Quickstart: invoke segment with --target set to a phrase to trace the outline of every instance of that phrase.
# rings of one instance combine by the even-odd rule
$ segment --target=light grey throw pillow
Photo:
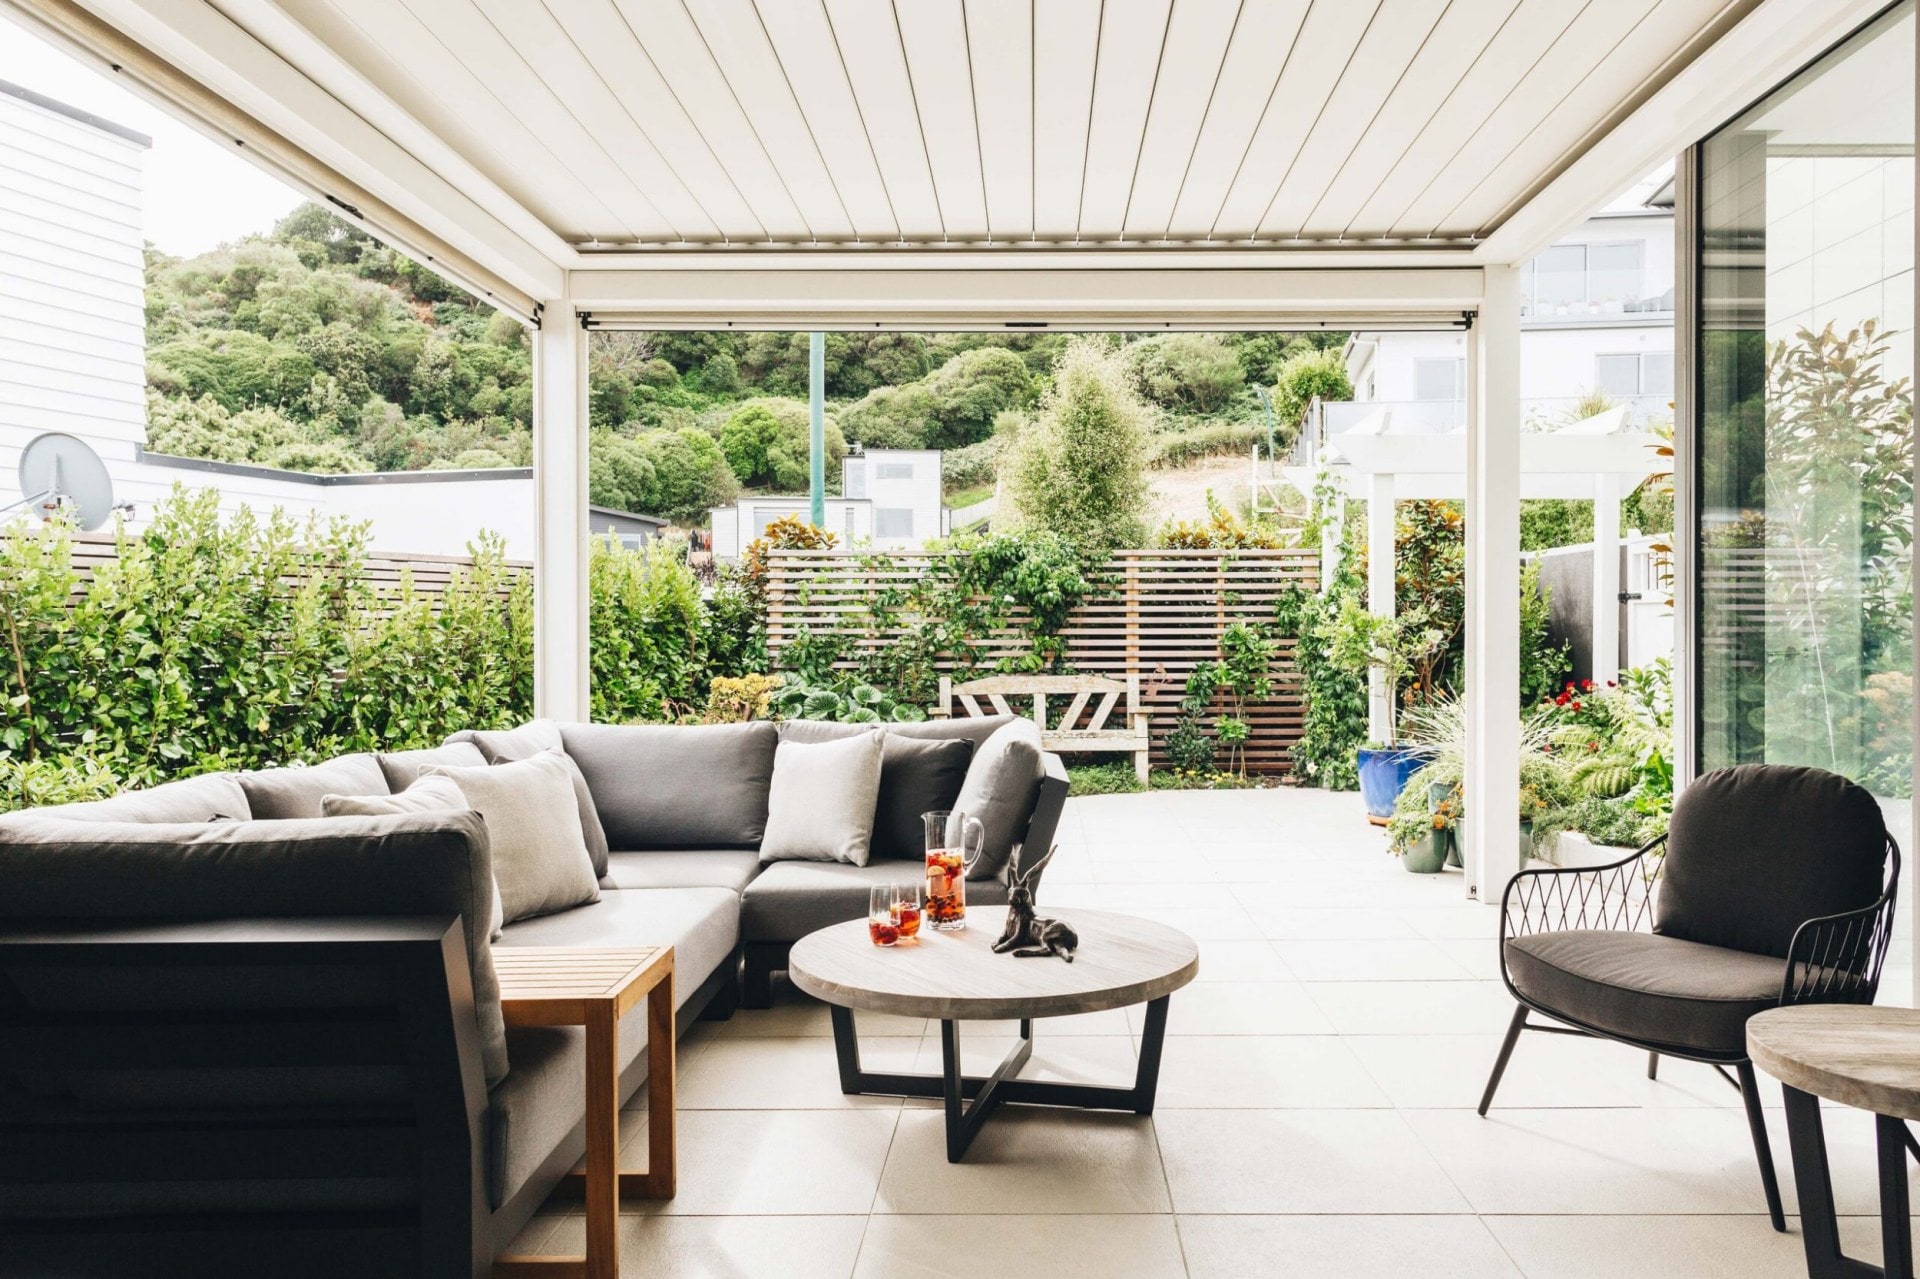
[[[363,816],[381,816],[438,811],[465,811],[471,808],[458,784],[451,777],[430,774],[420,777],[402,791],[388,796],[350,796],[329,794],[321,798],[322,817]],[[500,941],[503,922],[503,905],[496,876],[493,887],[489,929],[491,940]]]
[[[983,851],[968,877],[975,880],[997,878],[1009,860],[1013,844],[1023,839],[1037,799],[1042,773],[1042,743],[1038,727],[1030,720],[1019,718],[1005,724],[976,749],[953,808],[981,821],[985,835]]]
[[[469,806],[481,814],[489,828],[495,878],[500,892],[503,924],[599,901],[600,888],[581,831],[568,761],[556,751],[541,753],[523,761],[471,768],[428,766],[427,776],[445,776],[458,785]]]
[[[812,744],[784,741],[776,749],[769,796],[768,817],[759,857],[763,863],[785,860],[837,861],[863,867],[868,863],[880,782],[884,743],[881,733],[869,732],[842,740]]]

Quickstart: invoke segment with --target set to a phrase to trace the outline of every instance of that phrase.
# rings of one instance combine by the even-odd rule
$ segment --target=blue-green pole
[[[809,361],[810,408],[809,474],[810,478],[810,522],[816,527],[826,527],[825,505],[824,364],[824,332],[815,331],[810,334]]]

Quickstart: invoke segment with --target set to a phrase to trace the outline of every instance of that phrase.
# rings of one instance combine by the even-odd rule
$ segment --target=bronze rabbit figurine
[[[1032,884],[1039,872],[1057,851],[1057,846],[1031,868],[1024,867],[1018,858],[1011,874],[1006,921],[1001,936],[992,946],[994,953],[1010,953],[1016,957],[1038,957],[1057,955],[1071,964],[1079,943],[1078,935],[1064,920],[1036,918]]]

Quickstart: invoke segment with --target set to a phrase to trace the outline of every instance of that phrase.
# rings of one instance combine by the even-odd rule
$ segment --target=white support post
[[[1621,479],[1616,473],[1596,474],[1594,483],[1593,596],[1591,631],[1591,678],[1600,685],[1617,679],[1621,666],[1619,635],[1621,577],[1620,570],[1620,538]]]
[[[1395,615],[1395,476],[1388,471],[1372,475],[1368,496],[1368,607],[1373,616],[1389,618]],[[1391,744],[1395,739],[1393,692],[1383,671],[1375,669],[1369,672],[1369,737],[1374,741]]]
[[[1491,265],[1484,269],[1484,297],[1469,340],[1466,541],[1465,712],[1466,716],[1465,815],[1469,840],[1465,855],[1469,891],[1485,903],[1498,905],[1508,881],[1521,869],[1517,826],[1519,798],[1520,354],[1520,300],[1517,268]]]
[[[541,326],[533,335],[535,530],[534,707],[537,716],[579,723],[589,719],[587,335],[571,304],[547,303]]]

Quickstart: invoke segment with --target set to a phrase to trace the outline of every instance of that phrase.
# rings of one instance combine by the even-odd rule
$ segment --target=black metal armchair
[[[1893,924],[1900,855],[1872,795],[1850,781],[1818,769],[1750,764],[1709,774],[1689,786],[1676,806],[1668,836],[1611,865],[1594,868],[1528,870],[1513,878],[1502,897],[1501,976],[1518,1003],[1478,1109],[1484,1117],[1523,1030],[1607,1038],[1649,1051],[1648,1078],[1654,1078],[1662,1055],[1710,1064],[1742,1093],[1773,1226],[1786,1229],[1777,1178],[1744,1032],[1747,1018],[1767,1008],[1804,1003],[1872,1003],[1876,994]],[[1529,1021],[1531,1011],[1557,1024]],[[1648,858],[1664,842],[1664,858]]]

